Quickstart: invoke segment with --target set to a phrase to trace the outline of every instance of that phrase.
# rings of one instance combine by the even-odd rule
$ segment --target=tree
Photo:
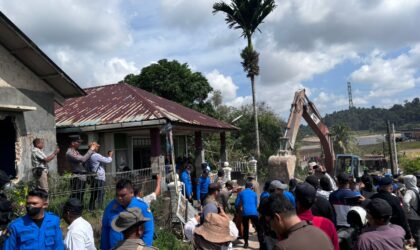
[[[331,134],[333,138],[333,140],[334,150],[336,154],[353,153],[354,153],[356,144],[355,139],[349,127],[345,125],[341,124],[337,125],[334,125],[331,129]]]
[[[123,81],[127,83],[153,93],[167,99],[171,100],[198,111],[213,116],[215,113],[212,104],[207,100],[209,93],[213,90],[205,77],[199,72],[192,72],[187,63],[181,64],[177,60],[169,61],[165,58],[142,69],[139,75],[130,74],[125,77]]]
[[[241,53],[241,57],[243,60],[242,65],[247,76],[251,80],[253,103],[253,113],[255,134],[256,146],[256,150],[255,148],[257,158],[260,158],[260,143],[258,123],[258,111],[256,101],[255,76],[259,75],[259,67],[258,63],[259,59],[259,54],[253,49],[252,36],[256,30],[260,31],[258,27],[263,21],[276,7],[274,0],[232,0],[230,5],[229,5],[222,1],[218,2],[213,5],[213,13],[222,12],[226,14],[225,20],[229,28],[234,29],[242,29],[242,34],[241,36],[247,39],[247,47],[244,48]]]

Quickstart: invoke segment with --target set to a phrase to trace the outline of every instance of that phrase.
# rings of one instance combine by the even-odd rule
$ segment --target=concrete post
[[[203,145],[202,142],[202,135],[201,131],[196,131],[195,134],[195,160],[194,164],[196,173],[196,177],[199,177],[202,171],[201,166],[202,163],[205,162]]]
[[[150,131],[151,145],[151,161],[152,173],[155,174],[159,173],[159,157],[161,154],[161,147],[160,132],[159,128],[152,128],[148,131]]]
[[[226,144],[226,134],[225,132],[221,132],[220,135],[220,157],[221,167],[222,167],[224,162],[228,161],[227,149]]]

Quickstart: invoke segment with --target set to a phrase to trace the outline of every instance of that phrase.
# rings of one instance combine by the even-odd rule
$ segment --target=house
[[[62,104],[66,98],[83,96],[85,92],[44,53],[17,27],[0,11],[0,131],[1,135],[0,146],[0,169],[4,171],[11,177],[15,177],[19,180],[26,179],[31,176],[31,152],[33,139],[37,137],[45,139],[46,149],[47,154],[56,148],[56,135],[54,107],[55,103]],[[53,172],[58,167],[55,160],[48,165]]]
[[[203,133],[220,133],[220,152],[222,162],[227,159],[226,144],[226,132],[238,129],[233,126],[183,106],[175,102],[168,100],[126,83],[119,83],[85,89],[86,96],[67,99],[62,106],[57,106],[56,111],[57,136],[61,148],[67,147],[68,143],[67,139],[70,134],[76,133],[81,135],[85,142],[84,149],[87,149],[87,142],[96,141],[101,145],[102,155],[109,150],[115,150],[115,159],[107,171],[119,171],[124,168],[135,169],[147,168],[158,161],[159,156],[165,156],[167,152],[166,148],[167,143],[165,130],[170,127],[173,133],[175,157],[191,154],[194,156],[196,169],[200,172],[200,165],[205,159],[202,138]],[[59,157],[59,170],[62,172],[70,170],[62,153]]]

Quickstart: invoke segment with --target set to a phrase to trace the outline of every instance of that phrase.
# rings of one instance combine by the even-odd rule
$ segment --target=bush
[[[401,159],[400,160],[400,165],[403,169],[405,174],[413,174],[416,172],[420,171],[420,158],[413,159],[403,158]]]
[[[191,250],[192,246],[189,244],[185,243],[180,240],[173,234],[168,230],[164,229],[163,229],[156,231],[157,238],[154,242],[154,246],[161,250]]]

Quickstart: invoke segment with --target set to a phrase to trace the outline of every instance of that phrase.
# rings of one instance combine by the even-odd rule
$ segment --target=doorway
[[[4,119],[0,120],[0,129],[1,133],[0,148],[0,170],[3,170],[8,176],[12,177],[16,177],[16,168],[15,164],[16,158],[16,151],[15,147],[16,141],[16,132],[12,118],[9,116]]]

